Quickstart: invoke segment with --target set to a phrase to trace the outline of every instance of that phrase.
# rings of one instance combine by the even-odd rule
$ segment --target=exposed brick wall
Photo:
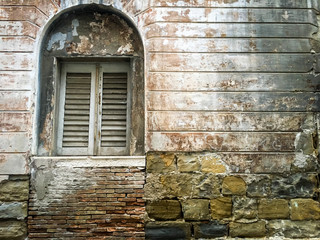
[[[46,239],[133,239],[144,239],[144,219],[145,203],[143,198],[144,194],[144,169],[137,167],[93,167],[56,167],[44,170],[37,169],[35,177],[32,180],[32,189],[30,193],[28,225],[29,231],[29,239],[35,239],[39,238]],[[43,172],[46,176],[44,182],[48,183],[41,189],[38,181],[42,181]],[[52,170],[52,175],[48,177],[47,172]],[[44,191],[42,195],[40,191]]]

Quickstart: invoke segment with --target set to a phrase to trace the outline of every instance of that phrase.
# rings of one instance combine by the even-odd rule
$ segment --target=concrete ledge
[[[47,166],[49,162],[50,162],[57,166],[61,167],[65,166],[82,168],[80,167],[141,167],[145,168],[145,156],[83,156],[75,157],[65,156],[53,157],[47,156],[49,157],[32,157],[31,160],[38,167],[42,165]]]

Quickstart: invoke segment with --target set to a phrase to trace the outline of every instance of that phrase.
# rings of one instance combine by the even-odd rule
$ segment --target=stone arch
[[[37,109],[38,113],[36,117],[36,150],[35,154],[40,156],[55,155],[56,127],[57,84],[59,80],[59,66],[62,61],[89,62],[122,61],[129,61],[132,71],[130,80],[132,85],[132,96],[131,103],[132,107],[131,116],[130,151],[130,155],[140,155],[144,153],[144,55],[143,42],[137,29],[130,18],[116,9],[102,5],[92,4],[83,4],[65,10],[49,24],[42,38],[39,54],[39,72]]]

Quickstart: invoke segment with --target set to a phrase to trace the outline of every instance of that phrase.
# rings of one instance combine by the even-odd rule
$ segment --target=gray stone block
[[[201,238],[213,238],[226,236],[228,233],[228,229],[227,225],[221,224],[214,222],[210,223],[206,223],[196,224],[194,226],[194,235],[196,239]]]
[[[149,223],[147,224],[145,229],[146,233],[146,239],[149,240],[181,240],[190,239],[191,237],[191,225],[188,223],[167,222],[165,223]]]
[[[13,202],[9,203],[3,202],[5,203],[0,203],[0,219],[15,219],[22,220],[27,217],[27,203],[17,202]]]
[[[316,191],[317,185],[316,175],[314,174],[295,174],[287,177],[278,177],[278,176],[273,179],[271,183],[271,195],[274,197],[281,198],[285,198],[308,197],[312,197]]]

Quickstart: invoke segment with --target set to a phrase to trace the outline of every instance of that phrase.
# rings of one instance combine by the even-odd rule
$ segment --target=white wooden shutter
[[[101,134],[99,155],[121,155],[128,154],[128,133],[130,100],[128,76],[129,63],[110,63],[104,65],[102,68],[102,90],[101,123],[100,127],[101,129],[100,136]]]
[[[75,64],[67,63],[62,65],[61,78],[59,112],[59,118],[57,138],[57,152],[61,155],[123,155],[128,154],[129,144],[128,137],[130,113],[130,84],[128,84],[129,63],[122,62],[93,64],[81,63]]]
[[[65,155],[93,155],[93,132],[92,125],[94,121],[94,102],[95,72],[95,65],[85,64],[64,64],[61,73],[61,81],[59,119],[58,141],[57,148],[58,154]]]
[[[91,80],[91,73],[67,73],[66,80],[65,107],[64,105],[64,121],[63,132],[62,147],[88,147],[89,139],[89,131],[90,109]]]
[[[103,73],[103,83],[102,106],[102,113],[101,136],[101,147],[126,147],[127,115],[127,73]]]

